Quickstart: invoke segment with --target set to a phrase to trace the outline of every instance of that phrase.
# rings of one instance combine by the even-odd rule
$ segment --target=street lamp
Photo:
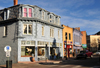
[[[46,64],[47,62],[47,43],[45,47],[46,48],[46,52],[45,50],[46,53],[45,56]]]

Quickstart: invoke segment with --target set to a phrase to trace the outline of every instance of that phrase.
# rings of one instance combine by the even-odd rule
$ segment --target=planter
[[[36,61],[34,60],[36,59],[32,57],[32,62]]]

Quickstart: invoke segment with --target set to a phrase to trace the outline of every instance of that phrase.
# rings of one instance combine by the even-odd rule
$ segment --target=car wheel
[[[87,55],[86,54],[85,59],[87,59]]]
[[[92,58],[94,56],[92,55],[89,57]]]
[[[76,57],[76,59],[79,59],[79,57]]]

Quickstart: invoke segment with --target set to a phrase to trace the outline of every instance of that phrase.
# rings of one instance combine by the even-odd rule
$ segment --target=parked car
[[[100,55],[100,50],[98,50],[98,51],[93,53],[93,55]]]
[[[92,53],[93,55],[93,53],[89,51],[85,52],[87,51],[80,51],[80,52],[76,57],[77,59],[81,58],[85,58],[86,59],[88,57],[93,57]]]

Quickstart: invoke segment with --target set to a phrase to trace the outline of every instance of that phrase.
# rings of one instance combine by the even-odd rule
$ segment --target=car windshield
[[[100,50],[98,51],[99,53],[100,51]]]

